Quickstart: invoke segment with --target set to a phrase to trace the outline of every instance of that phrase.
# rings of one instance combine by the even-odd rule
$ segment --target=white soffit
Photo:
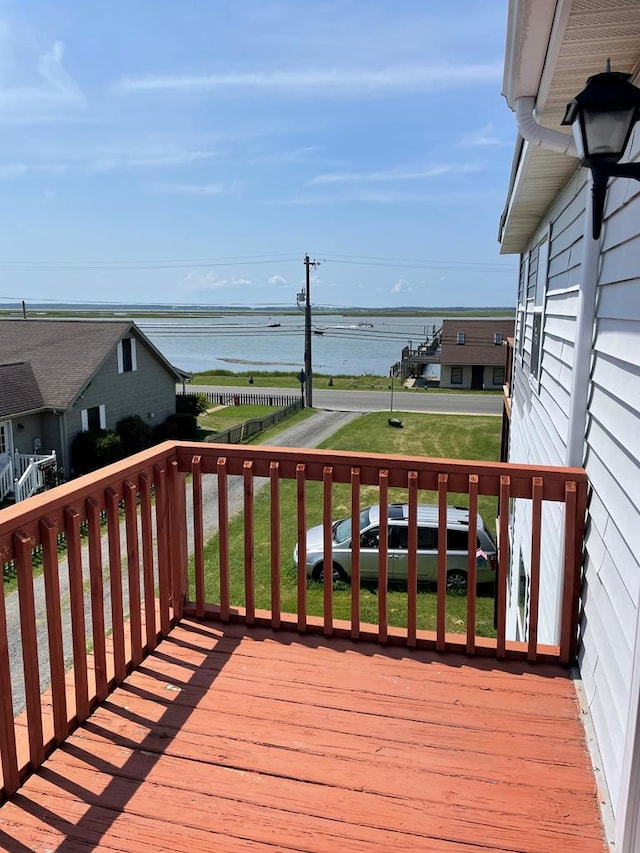
[[[612,70],[637,72],[640,60],[640,0],[556,0],[553,23],[540,7],[533,15],[539,0],[511,0],[505,67],[504,93],[513,109],[517,97],[536,95],[536,116],[539,123],[557,130],[564,130],[560,124],[568,102],[585,87],[587,76],[604,71],[606,58],[611,58]],[[576,159],[539,148],[519,144],[516,149],[517,163],[514,167],[508,202],[501,225],[501,253],[506,254],[522,252],[558,193],[577,167]],[[541,75],[535,91],[526,90],[537,73]],[[542,45],[546,54],[541,74],[539,68],[539,58]],[[543,0],[547,13],[548,2]]]

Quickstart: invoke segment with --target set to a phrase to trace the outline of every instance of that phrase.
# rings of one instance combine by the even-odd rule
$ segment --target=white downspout
[[[540,147],[577,158],[576,146],[573,137],[558,131],[541,126],[534,117],[535,97],[519,97],[515,103],[515,111],[518,131],[523,138],[531,145]]]
[[[601,240],[592,238],[592,225],[593,217],[591,200],[592,178],[589,170],[586,186],[587,200],[584,218],[583,245],[581,268],[581,280],[578,292],[578,305],[569,409],[569,431],[567,440],[566,463],[567,467],[584,467],[584,445],[586,433],[592,348],[593,344],[598,276],[600,258]]]

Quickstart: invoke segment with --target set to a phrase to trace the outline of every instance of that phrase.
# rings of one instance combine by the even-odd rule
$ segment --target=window
[[[536,312],[533,317],[533,325],[531,351],[530,370],[530,374],[537,379],[539,375],[542,329],[542,312]]]
[[[379,546],[379,527],[375,527],[362,533],[360,543],[362,548],[372,548],[377,549]]]
[[[494,335],[494,345],[502,345],[503,341],[503,334],[500,332],[496,332]]]
[[[493,369],[492,384],[495,386],[500,386],[504,385],[505,373],[504,367],[494,367]]]
[[[528,253],[523,253],[520,258],[519,280],[518,293],[518,305],[523,305],[525,301],[525,284],[527,280],[528,270]]]
[[[531,299],[534,298],[536,290],[538,264],[539,248],[538,245],[529,253],[529,260],[527,284],[527,299]]]
[[[451,366],[451,384],[462,384],[463,378],[463,366]]]
[[[463,332],[457,332],[456,341],[457,345],[464,345],[465,343],[465,333]]]
[[[437,529],[433,527],[418,526],[418,549],[423,550],[437,550]]]
[[[81,410],[81,428],[83,432],[90,431],[96,432],[102,429],[106,429],[106,409],[104,405],[100,405]]]
[[[468,552],[468,533],[466,530],[448,529],[447,532],[447,549],[450,551],[461,551]]]
[[[117,351],[118,373],[132,372],[137,370],[137,364],[136,341],[134,338],[123,338],[118,344]]]
[[[408,530],[407,526],[393,525],[389,529],[389,547],[398,550],[408,550]]]
[[[7,452],[7,443],[6,428],[4,424],[0,424],[0,454],[3,454]]]

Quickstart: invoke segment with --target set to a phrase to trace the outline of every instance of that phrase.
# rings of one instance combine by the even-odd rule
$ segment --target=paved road
[[[502,411],[502,396],[495,394],[485,394],[441,393],[403,390],[394,392],[393,410],[397,412],[416,412],[446,414],[499,415]],[[367,412],[374,411],[389,411],[391,399],[389,391],[344,391],[313,388],[313,404],[317,408],[333,411]],[[198,385],[189,385],[191,391],[200,391],[238,393],[283,394],[292,393],[282,389],[268,388],[256,388],[248,385],[221,387]]]

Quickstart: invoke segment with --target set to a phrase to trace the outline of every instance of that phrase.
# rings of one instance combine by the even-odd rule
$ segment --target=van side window
[[[398,550],[408,550],[408,530],[407,526],[393,525],[389,527],[389,547]]]
[[[426,527],[418,526],[418,550],[437,550],[437,528],[431,527]]]
[[[378,548],[379,544],[379,528],[375,527],[362,533],[361,536],[360,543],[362,548]]]
[[[466,530],[448,529],[447,534],[447,549],[451,551],[468,551],[468,534]]]

